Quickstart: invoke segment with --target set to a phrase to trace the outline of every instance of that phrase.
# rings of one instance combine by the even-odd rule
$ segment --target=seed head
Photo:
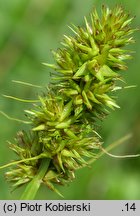
[[[47,172],[42,179],[42,183],[46,184],[49,188],[59,193],[55,188],[53,184],[59,184],[63,185],[73,180],[75,176],[75,170],[88,165],[88,159],[96,157],[101,144],[100,137],[97,132],[96,121],[101,120],[106,116],[108,107],[113,109],[119,107],[116,102],[112,92],[120,88],[117,84],[121,77],[119,71],[127,69],[125,60],[132,58],[129,51],[122,48],[135,41],[130,35],[136,30],[129,27],[133,18],[129,18],[122,8],[117,6],[112,10],[104,6],[102,8],[102,16],[100,17],[95,9],[91,14],[90,23],[85,17],[85,27],[77,27],[73,25],[71,28],[75,35],[73,36],[64,36],[62,47],[55,52],[53,50],[53,54],[56,64],[44,64],[56,71],[52,74],[53,79],[47,92],[38,98],[40,103],[30,110],[25,110],[32,123],[32,127],[28,135],[24,131],[17,134],[16,143],[10,144],[10,148],[16,153],[22,162],[17,164],[15,167],[6,173],[7,180],[14,183],[13,186],[17,187],[30,181],[36,176],[42,159],[45,158],[50,158],[50,164]]]

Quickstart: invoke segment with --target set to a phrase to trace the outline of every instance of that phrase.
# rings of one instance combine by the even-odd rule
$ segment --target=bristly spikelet
[[[133,39],[130,35],[136,30],[129,27],[133,18],[129,18],[129,14],[126,14],[121,7],[115,7],[112,11],[108,7],[102,6],[102,17],[100,18],[95,9],[91,15],[91,22],[89,23],[85,17],[85,28],[73,26],[73,29],[71,28],[75,34],[75,37],[64,36],[63,48],[59,48],[57,52],[53,52],[56,63],[56,65],[47,65],[54,68],[57,72],[54,76],[54,80],[58,80],[58,90],[65,94],[67,98],[68,97],[74,98],[74,103],[79,105],[85,110],[84,104],[88,110],[96,109],[97,104],[98,106],[105,105],[112,108],[114,107],[118,107],[116,103],[110,95],[111,90],[112,90],[116,87],[115,80],[120,79],[120,74],[118,74],[118,70],[125,70],[127,69],[126,65],[124,61],[131,58],[130,51],[121,48],[135,41]]]
[[[88,158],[96,157],[97,151],[101,143],[97,132],[95,126],[97,119],[102,119],[106,113],[106,107],[114,108],[119,107],[111,94],[117,87],[116,81],[121,79],[118,71],[127,69],[124,60],[130,59],[130,51],[122,49],[125,46],[134,42],[133,38],[129,36],[136,30],[129,27],[133,18],[129,18],[129,15],[125,13],[121,7],[115,7],[112,11],[107,7],[103,6],[101,19],[98,15],[95,9],[91,15],[91,22],[89,23],[85,17],[85,28],[73,26],[74,37],[70,36],[64,36],[63,47],[56,52],[53,52],[56,64],[44,64],[54,69],[53,80],[47,93],[39,97],[40,105],[31,110],[26,110],[32,123],[32,128],[30,132],[30,137],[24,132],[18,134],[16,144],[10,144],[10,148],[17,153],[20,159],[25,160],[13,169],[6,173],[7,179],[14,183],[15,188],[16,187],[26,183],[33,179],[38,171],[42,158],[50,158],[50,163],[47,172],[42,180],[49,188],[59,193],[55,188],[53,183],[60,184],[65,184],[74,179],[75,170],[88,164]],[[35,160],[29,160],[33,158]]]

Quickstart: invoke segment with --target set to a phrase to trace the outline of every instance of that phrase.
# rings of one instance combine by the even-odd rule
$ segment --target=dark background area
[[[0,109],[10,116],[17,118],[26,120],[23,110],[30,108],[32,105],[11,100],[2,96],[4,94],[27,99],[35,99],[39,93],[39,89],[21,85],[11,82],[13,80],[19,80],[42,86],[46,86],[50,78],[50,70],[41,64],[43,62],[53,62],[51,51],[52,49],[56,50],[59,46],[64,34],[70,35],[71,33],[67,26],[73,23],[76,25],[83,25],[84,21],[83,17],[89,15],[92,10],[93,6],[96,6],[99,12],[102,4],[106,4],[111,7],[117,4],[121,4],[132,16],[137,15],[133,22],[133,27],[140,27],[140,0],[135,0],[131,1],[125,0],[120,1],[118,0],[114,1],[108,0],[104,1],[100,0],[95,1],[93,0],[35,0],[0,0],[0,93]],[[112,158],[106,155],[98,160],[89,168],[84,168],[76,172],[76,179],[66,187],[58,187],[65,199],[140,199],[140,158],[122,159]],[[129,71],[122,72],[128,85],[137,85],[137,88],[126,89],[122,91],[118,92],[118,103],[122,108],[109,113],[110,114],[103,123],[99,132],[102,136],[105,147],[128,133],[133,133],[133,138],[112,151],[115,154],[119,155],[140,153],[140,77],[139,73],[140,59],[140,32],[135,32],[136,43],[129,48],[135,51],[133,55],[134,59],[128,62]],[[23,124],[8,120],[4,116],[0,114],[0,166],[15,158],[15,156],[8,148],[7,140],[13,141],[17,131],[23,129],[28,130],[27,126]],[[0,199],[19,199],[24,188],[18,189],[11,193],[10,185],[5,180],[4,175],[5,169],[0,172]],[[61,199],[58,195],[51,191],[47,188],[42,186],[35,199]]]

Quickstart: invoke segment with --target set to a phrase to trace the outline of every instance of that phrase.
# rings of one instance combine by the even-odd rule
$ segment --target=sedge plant
[[[131,23],[133,19],[124,10],[121,6],[117,6],[112,9],[102,5],[101,16],[100,18],[95,8],[90,15],[90,21],[85,17],[85,27],[78,27],[74,25],[70,27],[73,32],[73,36],[64,36],[61,46],[58,50],[53,52],[55,64],[44,63],[45,66],[51,68],[51,81],[44,93],[38,96],[37,103],[29,110],[25,110],[28,117],[31,127],[28,132],[22,131],[18,132],[14,143],[9,143],[9,148],[18,155],[18,159],[0,168],[11,167],[5,174],[7,181],[12,183],[13,187],[16,188],[26,184],[27,186],[20,199],[33,199],[41,184],[45,185],[50,189],[61,195],[59,191],[56,189],[55,185],[65,185],[72,181],[75,177],[75,171],[80,168],[87,166],[92,162],[96,160],[105,153],[110,154],[103,147],[103,142],[99,134],[97,123],[108,115],[111,109],[120,108],[116,102],[115,91],[125,88],[123,81],[122,71],[127,70],[127,66],[125,60],[131,59],[131,51],[124,47],[135,42],[132,36],[136,29],[131,28]]]

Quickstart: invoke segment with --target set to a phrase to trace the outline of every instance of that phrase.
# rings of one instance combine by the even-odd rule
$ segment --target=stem
[[[113,149],[126,141],[132,137],[132,134],[130,133],[128,134],[116,141],[111,144],[105,149],[106,151],[103,151],[102,152],[98,154],[96,158],[93,158],[87,162],[90,164],[94,162],[105,154],[106,154],[106,152],[107,150],[107,152]]]
[[[27,186],[20,199],[23,200],[32,200],[34,199],[39,188],[41,183],[42,179],[47,171],[50,163],[50,159],[46,158],[48,159],[42,159],[42,160],[38,173],[35,178],[30,181]]]
[[[3,169],[13,165],[17,165],[17,164],[29,161],[40,159],[42,155],[40,155],[30,158],[23,159],[18,161],[14,161],[9,163],[2,166],[0,166],[0,169]]]

